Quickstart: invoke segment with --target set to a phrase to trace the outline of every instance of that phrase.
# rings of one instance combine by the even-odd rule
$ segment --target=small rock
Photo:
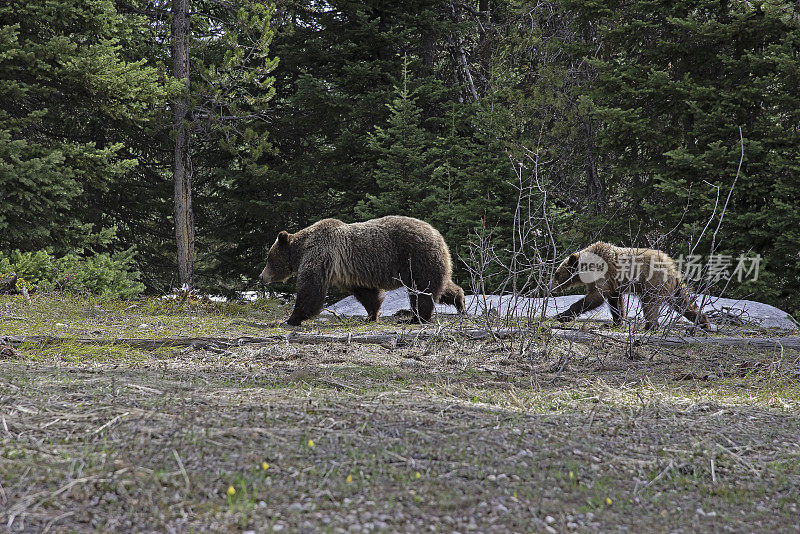
[[[549,515],[545,517],[545,522],[549,525],[553,524],[555,522],[555,518],[553,518],[553,517]]]
[[[495,506],[495,510],[496,512],[505,514],[506,513],[509,511],[507,507],[502,504],[498,504]]]
[[[549,533],[547,534],[557,534],[557,530],[551,526],[550,525],[546,525],[545,527],[545,531]]]
[[[279,532],[284,530],[284,525],[278,523],[272,526],[272,531],[275,532]]]
[[[578,527],[577,523],[573,522],[568,522],[567,524],[567,528],[571,529],[575,529]]]

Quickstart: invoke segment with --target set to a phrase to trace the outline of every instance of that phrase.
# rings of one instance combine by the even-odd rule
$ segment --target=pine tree
[[[408,87],[411,82],[407,57],[402,66],[402,85],[395,86],[395,97],[387,106],[390,112],[386,127],[377,126],[369,138],[369,143],[376,156],[374,178],[378,188],[377,194],[368,194],[367,199],[360,204],[357,213],[364,218],[394,214],[420,217],[424,218],[436,209],[436,190],[431,178],[433,167],[429,154],[432,144],[431,136],[421,125],[421,111],[413,90]]]
[[[0,4],[0,189],[3,201],[0,205],[0,249],[33,250],[51,246],[62,253],[97,242],[93,234],[114,225],[103,214],[104,209],[96,200],[116,181],[120,181],[136,167],[137,162],[118,135],[121,130],[141,128],[152,116],[151,112],[165,99],[167,88],[159,79],[157,70],[144,60],[129,60],[124,57],[123,44],[128,41],[132,28],[110,0],[61,0],[48,3],[12,1]]]
[[[272,151],[269,125],[267,119],[275,92],[273,72],[279,62],[271,55],[273,5],[259,2],[243,2],[235,9],[229,9],[221,13],[210,13],[207,25],[208,36],[198,33],[195,37],[199,46],[195,64],[199,74],[194,91],[206,102],[195,111],[200,127],[197,132],[198,150],[195,159],[199,175],[197,223],[202,247],[198,256],[198,270],[204,284],[222,290],[243,289],[260,270],[266,238],[263,227],[263,218],[276,209],[264,200],[264,191],[272,187],[267,160]],[[220,38],[216,38],[218,20],[226,20]]]

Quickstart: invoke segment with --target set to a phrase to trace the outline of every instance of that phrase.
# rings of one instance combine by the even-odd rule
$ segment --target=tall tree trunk
[[[597,165],[597,159],[593,150],[595,138],[594,128],[590,119],[586,118],[583,122],[584,130],[586,136],[585,143],[585,160],[588,194],[592,212],[601,214],[606,212],[605,185],[598,172]]]
[[[479,0],[479,24],[481,28],[480,33],[481,42],[485,41],[487,35],[490,29],[491,21],[490,0]]]
[[[454,31],[449,34],[448,39],[450,47],[450,51],[454,62],[454,71],[457,82],[465,88],[467,101],[474,102],[478,102],[478,96],[460,36]],[[459,23],[459,17],[452,0],[449,3],[452,22]]]
[[[189,16],[190,0],[173,0],[172,10],[173,54],[174,77],[185,82],[186,94],[177,97],[173,103],[175,140],[174,167],[174,183],[175,187],[174,204],[175,234],[176,235],[179,282],[182,287],[192,289],[194,285],[193,273],[195,232],[192,205],[192,169],[190,153],[191,132],[187,124],[188,102],[187,97],[190,86],[189,69],[189,45],[190,25]]]

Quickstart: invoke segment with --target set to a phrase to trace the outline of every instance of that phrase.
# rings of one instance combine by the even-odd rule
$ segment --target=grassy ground
[[[633,360],[620,344],[579,345],[547,337],[546,329],[540,338],[512,342],[439,341],[391,350],[380,346],[271,344],[220,351],[162,349],[149,352],[113,345],[30,345],[4,351],[0,361],[0,528],[15,531],[189,531],[210,530],[502,532],[640,531],[671,532],[718,531],[795,531],[800,513],[800,353],[693,347],[676,350],[638,348]],[[95,338],[259,335],[286,312],[276,304],[183,307],[163,302],[111,303],[64,296],[36,296],[31,304],[12,297],[0,297],[0,335],[39,334]],[[321,322],[312,327],[322,331],[344,328],[339,322]],[[368,328],[355,322],[347,328]]]

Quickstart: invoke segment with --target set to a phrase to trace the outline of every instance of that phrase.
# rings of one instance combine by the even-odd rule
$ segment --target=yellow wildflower
[[[230,485],[227,490],[227,495],[231,497],[236,494],[236,492],[235,488],[231,485]]]

